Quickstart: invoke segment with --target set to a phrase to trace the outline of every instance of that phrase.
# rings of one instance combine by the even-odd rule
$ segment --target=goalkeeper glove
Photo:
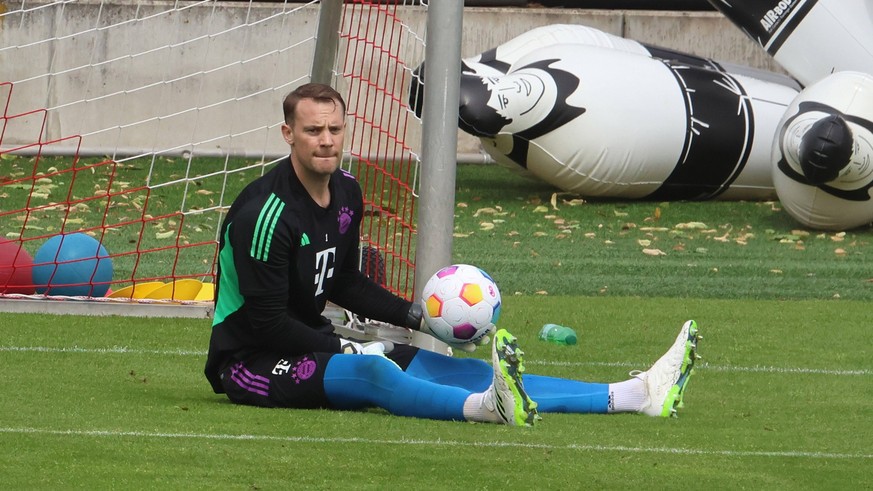
[[[393,350],[394,346],[392,342],[388,341],[375,341],[363,343],[343,338],[340,338],[340,353],[345,354],[360,354],[385,356],[385,354]]]
[[[397,363],[385,355],[394,349],[394,343],[384,340],[361,343],[340,337],[340,349],[342,354],[359,354],[380,356],[389,361],[400,370],[403,370]]]

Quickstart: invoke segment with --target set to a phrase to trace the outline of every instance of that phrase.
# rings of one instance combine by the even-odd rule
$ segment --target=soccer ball
[[[461,343],[476,342],[493,331],[500,314],[501,298],[499,291],[494,281],[487,273],[475,266],[463,264],[456,264],[442,269],[435,273],[424,286],[421,300],[425,321],[430,329],[437,338],[448,343]]]

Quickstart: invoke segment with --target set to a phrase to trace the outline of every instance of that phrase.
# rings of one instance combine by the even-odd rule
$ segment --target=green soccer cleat
[[[523,388],[522,375],[525,369],[523,363],[523,352],[518,346],[516,337],[505,330],[501,329],[495,333],[492,351],[492,362],[494,370],[492,389],[497,412],[503,422],[508,425],[521,426],[532,426],[539,417],[536,409],[537,403],[530,399]]]
[[[698,340],[702,338],[698,333],[698,328],[695,321],[689,320],[682,327],[679,334],[670,349],[645,372],[633,371],[631,375],[645,382],[648,398],[639,412],[652,416],[669,417],[678,415],[676,410],[684,406],[683,398],[693,371],[695,361],[700,358],[697,352]]]

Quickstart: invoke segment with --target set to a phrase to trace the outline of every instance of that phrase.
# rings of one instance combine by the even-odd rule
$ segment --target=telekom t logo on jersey
[[[323,293],[323,286],[325,278],[330,278],[333,276],[334,268],[333,266],[336,249],[334,246],[325,250],[316,253],[316,272],[314,280],[314,284],[316,285],[316,295],[319,295]]]

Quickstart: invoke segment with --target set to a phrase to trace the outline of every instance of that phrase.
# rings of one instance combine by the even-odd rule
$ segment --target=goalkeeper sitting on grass
[[[384,342],[361,343],[337,336],[322,312],[328,301],[371,319],[430,333],[418,305],[394,295],[359,271],[359,227],[364,210],[360,187],[352,176],[339,169],[344,139],[346,108],[341,95],[327,85],[304,84],[285,98],[282,131],[291,153],[270,171],[247,186],[232,205],[221,228],[214,320],[205,373],[214,391],[236,403],[269,407],[356,409],[378,406],[396,415],[434,419],[501,423],[511,425],[533,425],[540,412],[606,413],[635,412],[656,416],[670,416],[679,407],[696,357],[697,327],[692,320],[684,324],[673,346],[646,372],[632,372],[631,379],[613,384],[593,383],[524,374],[523,353],[512,334],[500,329],[494,335],[491,364],[477,359],[458,359],[403,344]],[[471,352],[475,345],[455,347]]]

